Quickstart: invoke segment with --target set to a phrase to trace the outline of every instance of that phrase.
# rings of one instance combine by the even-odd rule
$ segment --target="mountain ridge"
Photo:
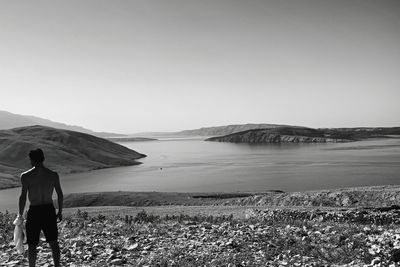
[[[246,123],[248,124],[235,124],[222,126],[206,127],[202,127],[197,129],[189,130],[185,130],[178,132],[178,134],[183,135],[189,135],[210,136],[219,135],[224,134],[222,135],[231,134],[237,132],[253,129],[275,128],[279,127],[286,126],[288,125],[274,124],[268,124],[264,123],[260,124],[250,123]],[[295,127],[297,126],[293,126],[291,127]]]
[[[260,123],[259,124],[255,123],[249,123],[245,124],[234,124],[219,126],[202,127],[200,128],[185,130],[173,132],[142,132],[138,133],[130,134],[130,136],[137,136],[160,137],[183,136],[209,136],[224,135],[242,131],[247,130],[253,129],[274,128],[284,126],[288,126],[288,125]],[[291,126],[294,127],[301,127],[299,126]]]
[[[123,134],[103,132],[98,132],[87,129],[83,127],[74,125],[70,125],[63,123],[57,122],[42,118],[30,115],[22,115],[0,110],[0,130],[12,129],[15,128],[28,126],[41,125],[49,127],[74,131],[85,133],[93,135],[100,137],[119,137],[126,136]]]

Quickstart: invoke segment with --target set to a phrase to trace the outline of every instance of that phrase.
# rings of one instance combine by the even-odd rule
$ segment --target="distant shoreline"
[[[110,137],[105,139],[115,142],[131,142],[148,141],[156,141],[159,139],[154,138],[136,137]]]

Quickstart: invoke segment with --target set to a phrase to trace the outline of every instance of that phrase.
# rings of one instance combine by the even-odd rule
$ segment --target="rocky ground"
[[[329,209],[263,208],[246,208],[243,216],[192,214],[157,215],[144,212],[137,212],[132,215],[125,211],[125,215],[109,213],[102,214],[99,210],[92,212],[77,210],[65,218],[59,225],[63,266],[399,266],[400,256],[400,213],[396,207],[375,209]],[[15,214],[1,213],[0,218],[1,233],[0,238],[0,266],[26,266],[26,257],[17,254],[11,242],[13,228],[11,224]],[[52,266],[50,250],[45,242],[41,242],[39,249],[38,266]]]

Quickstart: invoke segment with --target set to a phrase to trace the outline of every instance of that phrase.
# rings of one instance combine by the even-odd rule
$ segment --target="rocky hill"
[[[370,138],[378,138],[396,136],[400,135],[400,127],[360,127],[356,128],[322,128],[318,130],[323,131],[325,136],[331,138],[337,138],[355,140],[360,140]]]
[[[5,111],[0,111],[0,130],[6,129],[10,129],[20,127],[39,125],[61,129],[76,131],[93,135],[101,137],[110,137],[125,136],[121,134],[102,132],[97,132],[78,126],[74,126],[45,119],[33,116],[16,114]]]
[[[351,139],[347,139],[327,137],[324,132],[324,131],[316,129],[301,127],[279,127],[275,128],[261,129],[249,130],[240,132],[218,137],[214,137],[206,139],[206,141],[232,142],[235,143],[281,143],[285,142],[292,143],[314,143],[337,142],[341,142],[352,141]]]
[[[146,156],[135,151],[110,141],[84,133],[41,126],[30,126],[0,131],[0,189],[11,187],[20,185],[18,175],[23,171],[30,168],[30,164],[28,156],[29,151],[36,148],[42,148],[46,158],[45,165],[62,174],[87,171],[96,169],[120,166],[140,164],[136,160]]]
[[[387,138],[400,135],[400,127],[390,127],[370,128],[366,127],[362,128],[326,128],[316,129],[304,127],[280,126],[280,127],[261,129],[255,129],[238,132],[227,135],[208,138],[206,141],[233,142],[234,143],[314,143],[337,142],[345,142],[361,140],[369,138]]]

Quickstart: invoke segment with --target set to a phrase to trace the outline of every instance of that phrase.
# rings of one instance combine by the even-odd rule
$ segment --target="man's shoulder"
[[[23,178],[21,177],[26,176],[30,174],[31,174],[34,169],[35,168],[32,168],[28,170],[21,173],[20,177]]]
[[[48,168],[46,168],[46,170],[51,176],[58,177],[58,173]]]
[[[26,171],[21,173],[20,178],[22,184],[26,184],[27,183],[29,179],[28,180],[26,179],[32,175],[32,170],[33,172],[34,168],[32,168]]]

